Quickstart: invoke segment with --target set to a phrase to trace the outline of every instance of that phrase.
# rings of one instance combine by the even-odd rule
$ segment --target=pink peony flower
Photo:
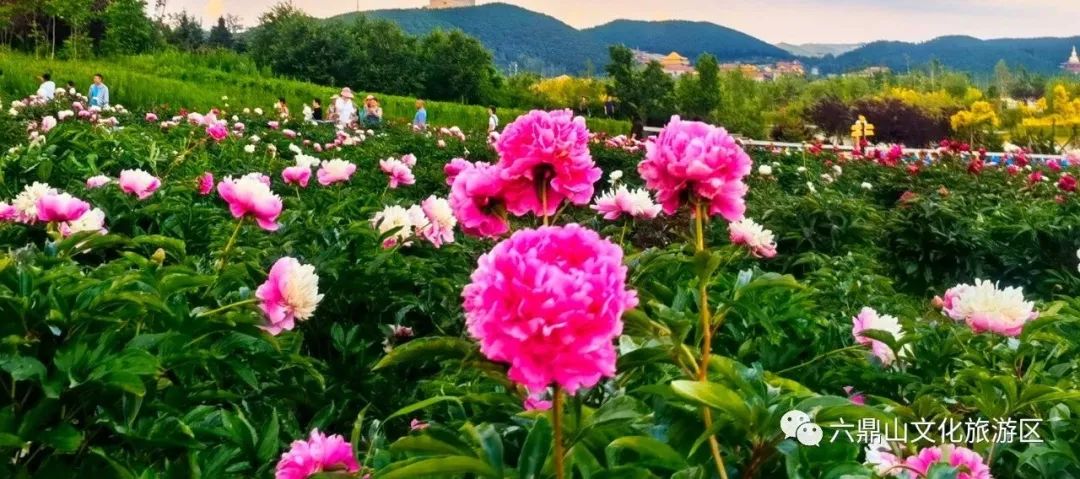
[[[150,123],[154,123],[158,121],[158,117],[155,113],[151,112],[147,112],[144,118],[146,122]]]
[[[848,396],[849,400],[854,404],[859,405],[865,405],[866,400],[865,395],[857,391],[851,386],[845,386],[843,389]]]
[[[400,161],[406,165],[410,168],[416,167],[417,161],[416,156],[410,153],[402,156]]]
[[[462,170],[473,167],[474,163],[468,161],[463,158],[458,157],[453,159],[444,166],[443,170],[447,178],[445,183],[449,186],[452,186],[456,177]]]
[[[646,143],[647,157],[639,164],[638,169],[648,188],[658,191],[658,199],[668,214],[674,214],[686,197],[690,197],[690,202],[703,201],[707,203],[709,215],[721,215],[729,221],[741,220],[745,211],[744,196],[749,189],[742,179],[751,173],[752,160],[725,130],[700,122],[685,122],[675,115],[654,142]]]
[[[1058,161],[1054,160],[1051,160],[1047,161],[1046,165],[1048,169],[1054,172],[1059,172],[1063,169],[1062,168]]]
[[[305,479],[316,474],[324,472],[341,472],[354,473],[360,471],[360,465],[353,455],[353,446],[340,435],[325,436],[316,429],[311,432],[310,437],[307,441],[299,440],[293,442],[287,452],[283,453],[276,466],[275,479]]]
[[[1006,171],[1010,176],[1014,176],[1018,174],[1020,171],[1020,167],[1014,164],[1011,164],[1006,167]]]
[[[450,204],[448,200],[431,195],[421,203],[421,207],[427,219],[427,224],[420,229],[419,233],[437,248],[446,243],[450,243],[454,242],[454,228],[457,222]]]
[[[728,224],[730,241],[735,245],[744,245],[749,249],[754,257],[761,258],[771,258],[777,255],[775,238],[772,231],[765,229],[760,225],[748,218]]]
[[[863,331],[872,330],[888,332],[898,341],[903,338],[904,333],[897,318],[890,315],[880,315],[872,308],[864,307],[858,315],[853,318],[852,334],[857,343],[870,347],[873,354],[886,366],[891,365],[896,358],[896,353],[886,343],[861,335]],[[907,356],[907,348],[902,348],[900,356]]]
[[[355,172],[356,165],[346,161],[338,159],[323,161],[321,166],[317,172],[318,181],[321,185],[326,186],[336,183],[348,181]]]
[[[503,183],[497,168],[487,163],[478,162],[458,172],[451,188],[450,205],[464,233],[482,238],[501,236],[510,230],[505,213],[505,202],[503,194]]]
[[[224,124],[219,122],[216,122],[208,126],[207,126],[205,130],[208,136],[214,140],[219,142],[227,138],[229,134],[229,130]]]
[[[288,167],[283,170],[281,175],[283,180],[286,184],[296,184],[303,188],[307,188],[311,175],[311,168],[297,165],[297,166]]]
[[[297,320],[302,321],[310,318],[323,297],[319,292],[318,287],[319,278],[312,265],[303,265],[293,258],[285,257],[276,261],[270,270],[268,279],[256,290],[256,296],[260,301],[260,308],[266,317],[267,323],[259,327],[276,336],[285,330],[292,330]]]
[[[7,202],[0,202],[0,222],[11,222],[16,221],[19,216],[19,212],[17,208],[13,205]]]
[[[1043,181],[1044,177],[1040,171],[1033,171],[1028,177],[1028,182],[1029,186],[1033,186]]]
[[[97,175],[86,180],[86,189],[94,189],[99,188],[108,184],[113,180],[107,176],[101,175]]]
[[[389,176],[389,188],[395,189],[400,185],[411,185],[415,183],[415,178],[409,166],[401,160],[390,158],[391,159],[380,160],[380,169]]]
[[[84,214],[90,209],[90,205],[86,202],[74,197],[67,193],[55,194],[46,195],[37,200],[36,210],[37,212],[37,220],[45,222],[66,222],[76,220]]]
[[[624,214],[633,218],[642,218],[651,219],[656,217],[661,212],[661,206],[655,203],[648,192],[644,189],[630,190],[624,185],[620,185],[616,190],[610,191],[596,199],[595,204],[590,208],[602,214],[605,219],[614,221]]]
[[[420,431],[426,429],[430,425],[415,418],[410,421],[410,431]]]
[[[204,196],[209,195],[213,191],[215,183],[213,174],[210,172],[204,172],[204,174],[199,177],[198,182],[198,191],[200,195]]]
[[[294,130],[288,129],[286,129],[282,131],[282,132],[285,137],[291,139],[296,138],[297,134]]]
[[[507,125],[496,144],[496,149],[500,156],[498,165],[502,179],[506,182],[505,194],[507,210],[519,217],[530,212],[540,215],[553,215],[564,199],[578,205],[585,205],[591,201],[594,191],[594,183],[602,177],[602,171],[595,165],[588,147],[589,133],[583,117],[574,117],[570,110],[547,111],[533,110]],[[542,195],[546,195],[546,212],[542,207]]]
[[[239,219],[249,215],[253,216],[262,229],[275,232],[279,226],[276,221],[282,210],[283,205],[281,199],[270,191],[269,186],[258,179],[248,176],[238,179],[227,177],[217,185],[218,193],[229,205],[232,216]]]
[[[1077,188],[1077,179],[1069,174],[1067,173],[1061,176],[1057,184],[1058,188],[1066,192],[1075,192]]]
[[[613,341],[622,331],[622,313],[638,304],[635,292],[626,290],[626,268],[622,263],[622,249],[601,237],[595,232],[575,224],[567,226],[520,230],[482,256],[463,293],[467,327],[471,335],[480,341],[481,351],[489,360],[510,363],[508,377],[535,394],[556,383],[572,395],[580,388],[593,386],[603,377],[612,377],[615,373],[616,352]]]
[[[268,121],[267,126],[271,129],[276,130],[280,127],[280,123],[277,121]]]
[[[89,231],[96,231],[100,234],[105,235],[108,231],[105,227],[105,215],[103,211],[95,208],[86,212],[76,219],[68,222],[60,223],[59,230],[63,237],[68,237],[74,234]]]
[[[40,129],[42,133],[47,133],[57,125],[57,119],[52,116],[45,116],[42,120],[40,125]]]
[[[976,333],[991,332],[1014,338],[1020,335],[1026,323],[1037,318],[1039,313],[1035,310],[1033,302],[1025,301],[1022,289],[1012,287],[999,290],[993,282],[977,279],[974,285],[961,284],[947,290],[942,300],[944,314],[957,321],[964,321]]]
[[[159,179],[148,173],[139,169],[134,170],[123,170],[120,175],[119,180],[120,187],[123,192],[134,195],[140,200],[144,200],[150,196],[160,187],[161,183]]]
[[[919,477],[925,477],[934,464],[943,463],[958,469],[957,479],[992,479],[991,470],[978,453],[963,447],[948,444],[941,446],[929,447],[921,450],[918,454],[907,458],[903,464],[909,469],[905,474],[917,473]]]

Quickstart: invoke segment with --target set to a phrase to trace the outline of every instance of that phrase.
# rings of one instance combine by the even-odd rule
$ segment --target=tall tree
[[[995,85],[1000,95],[1005,96],[1009,90],[1013,82],[1012,75],[1005,60],[1001,59],[996,63],[994,70],[994,77]]]
[[[146,2],[142,0],[113,0],[105,10],[104,19],[105,32],[101,44],[102,51],[107,54],[135,54],[147,52],[157,47],[160,41],[158,34],[151,20],[146,14]]]
[[[215,26],[211,28],[206,42],[208,46],[215,48],[229,49],[233,48],[234,42],[232,32],[227,25],[226,19],[223,17],[219,17]]]
[[[203,31],[199,22],[185,11],[172,15],[172,21],[173,25],[169,33],[169,42],[173,45],[183,50],[189,51],[193,51],[202,47],[204,43]]]
[[[495,97],[499,83],[498,75],[494,68],[492,56],[479,41],[458,30],[450,32],[434,31],[421,41],[420,56],[424,66],[424,96],[433,99],[453,100],[469,103],[480,103],[491,102]]]
[[[697,75],[685,75],[679,80],[676,91],[680,113],[692,118],[700,118],[704,120],[710,120],[719,104],[720,93],[719,78],[719,66],[716,58],[709,54],[704,54],[699,57],[696,67]]]

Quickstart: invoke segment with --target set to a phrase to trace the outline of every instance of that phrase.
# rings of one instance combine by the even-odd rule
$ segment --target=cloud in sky
[[[944,35],[969,35],[981,38],[1057,36],[1080,36],[1080,0],[647,0],[501,0],[550,15],[577,27],[595,26],[618,18],[649,20],[682,19],[708,21],[739,30],[771,42],[814,43],[851,43],[883,39],[913,41],[922,41]],[[185,10],[197,16],[202,15],[204,25],[209,25],[221,12],[239,15],[247,26],[257,23],[258,16],[277,0],[168,0],[168,11]],[[323,17],[351,11],[391,8],[416,8],[428,4],[427,0],[294,0],[294,4],[315,16]],[[489,0],[481,0],[477,3],[493,3]]]

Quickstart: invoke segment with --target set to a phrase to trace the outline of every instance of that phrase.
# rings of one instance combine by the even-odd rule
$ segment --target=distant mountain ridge
[[[872,66],[887,66],[895,71],[905,71],[909,68],[925,65],[936,60],[946,67],[981,75],[992,73],[998,60],[1005,60],[1010,68],[1021,66],[1032,72],[1044,74],[1055,74],[1061,72],[1060,65],[1067,60],[1072,47],[1080,44],[1080,36],[1064,38],[998,39],[984,40],[968,36],[945,36],[921,43],[890,41],[876,41],[837,56],[820,59],[817,64],[823,73],[840,73]]]
[[[491,3],[478,6],[447,9],[404,9],[378,10],[338,15],[330,20],[348,19],[360,14],[396,23],[410,34],[421,35],[436,29],[459,29],[481,41],[492,52],[497,64],[504,68],[516,65],[518,69],[548,74],[600,72],[608,60],[608,46],[614,44],[622,44],[632,48],[663,54],[675,51],[692,59],[705,52],[712,53],[722,61],[771,61],[794,58],[790,53],[749,35],[712,23],[675,21],[655,22],[620,20],[581,31],[553,17],[516,6],[502,3]]]
[[[800,44],[778,43],[776,46],[796,56],[808,58],[820,58],[829,55],[837,56],[857,49],[865,45],[864,43],[846,44],[835,44],[813,43]]]

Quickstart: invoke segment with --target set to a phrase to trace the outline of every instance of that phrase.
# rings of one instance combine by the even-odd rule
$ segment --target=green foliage
[[[113,0],[106,9],[103,20],[105,27],[105,35],[101,42],[101,52],[107,55],[127,55],[144,53],[157,49],[161,40],[158,32],[153,24],[145,14],[146,0]]]

